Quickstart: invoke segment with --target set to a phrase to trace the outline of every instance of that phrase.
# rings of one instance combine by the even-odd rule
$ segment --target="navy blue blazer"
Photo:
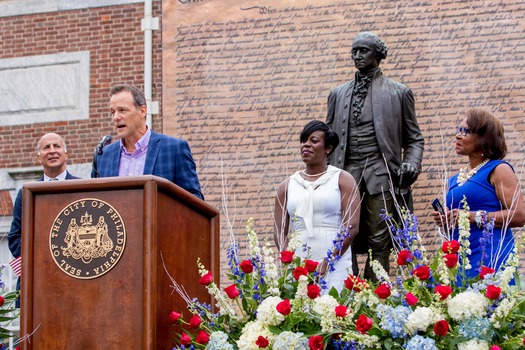
[[[12,254],[15,258],[21,256],[21,227],[22,205],[22,190],[19,190],[16,197],[14,206],[13,211],[13,218],[10,230],[8,234],[8,240],[9,248]],[[66,171],[66,180],[75,179],[81,179],[73,175]],[[44,177],[43,176],[37,181],[43,181]]]
[[[201,190],[196,171],[196,166],[191,153],[188,143],[184,140],[161,134],[152,131],[149,143],[143,175],[153,175],[165,178],[201,199],[204,199]],[[118,176],[121,154],[121,142],[115,142],[103,148],[103,155],[97,155],[97,169],[98,177],[113,177]],[[93,169],[91,177],[95,177],[95,172]]]

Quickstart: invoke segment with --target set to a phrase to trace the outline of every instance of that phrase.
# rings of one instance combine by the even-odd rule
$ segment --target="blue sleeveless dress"
[[[502,210],[501,205],[496,195],[496,191],[490,182],[489,177],[496,166],[503,163],[510,164],[501,160],[490,160],[487,164],[482,167],[477,173],[460,186],[458,186],[457,178],[459,173],[449,179],[449,188],[446,198],[446,204],[449,209],[462,209],[461,202],[465,195],[470,211],[486,210],[488,213]],[[481,266],[486,266],[497,270],[506,260],[514,247],[514,239],[511,229],[503,230],[500,228],[494,228],[492,236],[485,245],[485,252],[483,261],[481,261],[482,257],[482,246],[480,243],[483,233],[483,228],[479,228],[475,223],[470,225],[470,247],[472,252],[469,258],[471,269],[466,271],[467,277],[471,278],[479,275]],[[459,235],[458,228],[455,228],[453,235],[453,239],[458,239]]]

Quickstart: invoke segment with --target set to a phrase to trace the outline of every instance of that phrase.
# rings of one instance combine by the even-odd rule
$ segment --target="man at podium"
[[[194,161],[188,143],[184,140],[157,133],[148,128],[146,123],[147,107],[144,93],[133,85],[114,85],[110,91],[110,110],[113,124],[120,140],[103,148],[101,155],[96,155],[97,168],[92,171],[91,177],[133,176],[148,175],[155,175],[167,179],[201,199],[203,199]]]
[[[41,137],[37,143],[37,156],[40,163],[43,167],[43,174],[38,181],[54,181],[59,180],[80,179],[69,173],[66,168],[66,163],[68,158],[68,154],[65,141],[61,136],[55,133],[47,133]],[[13,218],[8,236],[9,249],[15,258],[21,257],[21,227],[22,205],[22,191],[20,190],[17,194],[15,201],[13,212]],[[20,287],[20,280],[17,281],[17,291]],[[15,305],[19,308],[19,299]]]

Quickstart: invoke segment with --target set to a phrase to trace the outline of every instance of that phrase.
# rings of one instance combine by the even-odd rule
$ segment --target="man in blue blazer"
[[[55,133],[47,133],[41,137],[37,144],[37,156],[40,163],[43,167],[43,174],[39,180],[40,181],[67,180],[80,178],[71,174],[66,170],[68,155],[66,145],[64,139],[59,135]],[[11,253],[16,258],[21,255],[21,227],[22,205],[22,191],[20,190],[17,194],[15,201],[13,212],[13,218],[8,236],[8,242]],[[17,281],[17,290],[19,290],[20,284],[20,280]],[[19,300],[17,300],[16,307],[19,307]]]
[[[147,106],[145,97],[142,91],[132,85],[115,85],[110,92],[110,110],[115,129],[120,140],[104,148],[102,155],[97,155],[96,166],[93,170],[91,176],[96,177],[131,176],[146,175],[150,174],[165,178],[201,199],[203,199],[194,161],[188,143],[184,140],[157,133],[149,129],[146,123]]]

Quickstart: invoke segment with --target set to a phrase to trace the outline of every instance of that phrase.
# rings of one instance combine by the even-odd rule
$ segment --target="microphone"
[[[109,135],[105,135],[98,144],[95,150],[98,155],[102,155],[103,153],[103,148],[107,145],[111,143],[112,139],[111,135],[107,134]]]

